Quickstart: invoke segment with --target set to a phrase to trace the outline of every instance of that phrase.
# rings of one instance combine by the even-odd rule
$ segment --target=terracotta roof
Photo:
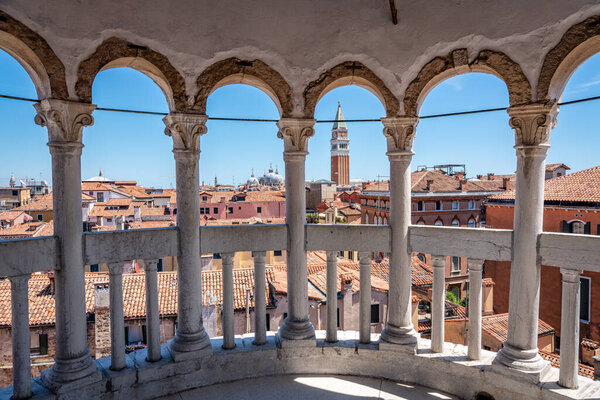
[[[53,225],[53,221],[46,222],[42,222],[33,220],[23,224],[14,225],[14,226],[5,228],[0,230],[0,239],[4,240],[14,238],[39,237],[44,236],[52,236],[54,233]]]
[[[83,181],[82,184],[82,191],[88,191],[86,192],[95,191],[111,191],[124,196],[129,196],[129,194],[123,190],[124,187],[117,188],[114,184],[110,184],[101,182],[91,181]]]
[[[11,210],[9,211],[4,211],[0,212],[0,221],[4,221],[8,222],[13,221],[23,214],[24,214],[31,219],[32,217],[27,214],[25,214],[25,212],[21,210]]]
[[[431,330],[431,320],[429,319],[420,319],[422,320],[418,320],[418,332],[421,333],[426,332],[430,332]]]
[[[546,180],[544,188],[544,200],[547,202],[569,202],[592,203],[600,203],[600,166],[599,166],[566,175]],[[515,190],[510,190],[503,193],[493,195],[488,198],[491,202],[507,200],[515,200]]]
[[[278,218],[274,217],[270,218],[250,217],[252,218],[238,219],[235,218],[231,219],[209,219],[201,218],[201,226],[215,226],[238,225],[266,224],[285,224],[286,220],[286,217]]]
[[[498,314],[486,316],[482,316],[482,330],[486,332],[503,344],[507,339],[508,325],[508,313],[504,313],[502,314]],[[538,322],[538,336],[543,336],[549,334],[554,333],[555,329],[540,319]]]
[[[581,344],[582,347],[591,350],[596,350],[600,348],[600,343],[597,342],[593,340],[587,338],[583,338],[585,339],[582,339]]]
[[[149,221],[128,222],[129,229],[141,229],[158,228],[171,227],[176,225],[176,222],[173,220],[147,220]]]
[[[466,309],[466,308],[458,304],[452,302],[448,300],[445,300],[445,313],[446,311],[445,319],[450,318],[460,318],[462,319],[467,318]]]
[[[356,208],[353,208],[349,206],[347,206],[339,209],[338,208],[338,212],[344,215],[349,216],[360,216],[361,214],[361,210]]]
[[[567,170],[570,170],[570,168],[566,165],[562,163],[556,163],[552,164],[546,164],[545,169],[547,172],[553,171],[559,168],[563,168]]]
[[[553,367],[558,368],[560,367],[560,355],[556,354],[548,353],[549,352],[540,351],[540,356],[544,359],[550,362]],[[580,363],[578,365],[578,374],[587,378],[594,379],[594,368]]]
[[[273,278],[271,283],[275,289],[275,293],[287,295],[288,290],[287,279],[287,273],[285,265],[278,265],[272,267]],[[316,289],[312,284],[307,281],[308,293],[308,298],[315,300],[325,300],[325,296]]]
[[[485,287],[494,286],[495,284],[495,283],[492,278],[484,278],[482,281],[482,285]]]

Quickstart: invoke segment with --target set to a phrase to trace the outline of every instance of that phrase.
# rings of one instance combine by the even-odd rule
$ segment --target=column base
[[[316,340],[315,332],[314,328],[312,324],[309,319],[302,321],[292,321],[286,318],[286,319],[279,329],[277,335],[280,339],[287,340]]]
[[[538,352],[538,349],[524,350],[517,348],[505,342],[503,347],[497,354],[493,362],[492,368],[499,373],[508,374],[513,377],[523,379],[535,383],[539,383],[544,374],[550,370],[550,363],[541,358]]]
[[[401,327],[393,325],[388,322],[385,327],[381,334],[380,338],[380,342],[386,342],[390,344],[399,345],[415,345],[418,341],[419,335],[414,329],[412,325],[405,327]]]
[[[48,370],[42,372],[41,380],[43,384],[55,394],[63,393],[89,385],[98,382],[102,380],[102,376],[91,356],[90,350],[88,348],[85,353],[77,358],[64,360],[55,357],[55,364]]]
[[[200,332],[192,334],[182,333],[178,332],[175,337],[168,342],[168,346],[173,359],[176,362],[200,358],[213,353],[210,339],[203,327]]]

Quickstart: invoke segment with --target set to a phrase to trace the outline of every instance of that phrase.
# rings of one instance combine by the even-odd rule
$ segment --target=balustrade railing
[[[178,228],[165,228],[84,234],[84,262],[88,264],[107,263],[109,267],[111,346],[111,370],[120,370],[126,367],[122,276],[124,260],[145,259],[147,333],[148,337],[147,360],[153,362],[161,359],[157,262],[159,258],[178,255]],[[408,251],[433,254],[432,323],[431,350],[440,354],[444,352],[445,256],[467,257],[469,264],[470,295],[468,359],[481,359],[481,316],[482,268],[483,260],[511,261],[512,231],[504,230],[420,226],[410,226]],[[251,251],[254,259],[255,345],[266,344],[266,292],[265,261],[266,251],[287,249],[287,230],[285,225],[257,225],[252,226],[201,227],[201,252],[206,253],[221,253],[223,257],[223,348],[235,348],[233,286],[233,259],[235,251]],[[305,249],[327,251],[327,296],[326,341],[337,341],[337,251],[351,248],[359,252],[360,280],[359,343],[369,343],[371,339],[371,255],[373,251],[389,252],[391,248],[391,228],[387,226],[358,225],[307,225]],[[562,305],[560,385],[573,389],[578,384],[579,318],[579,276],[582,270],[600,272],[600,236],[542,233],[539,237],[539,258],[542,264],[561,268],[563,279]],[[31,392],[29,348],[28,280],[32,272],[58,268],[58,246],[56,237],[0,241],[0,276],[9,278],[11,284],[13,366],[13,389],[15,398],[27,398]]]

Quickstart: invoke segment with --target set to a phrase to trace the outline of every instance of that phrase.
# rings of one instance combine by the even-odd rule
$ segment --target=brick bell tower
[[[330,141],[331,145],[331,180],[335,182],[338,185],[349,185],[349,141],[347,128],[341,108],[340,102],[338,102],[338,106],[335,118],[336,122],[334,122],[332,129],[332,136]]]

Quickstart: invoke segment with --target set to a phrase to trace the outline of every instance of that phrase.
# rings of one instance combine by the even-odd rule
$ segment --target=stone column
[[[233,266],[234,252],[227,252],[222,254],[222,293],[223,315],[222,320],[223,342],[222,347],[225,349],[233,349],[235,345],[234,316],[233,273]]]
[[[337,279],[337,252],[333,251],[329,251],[326,253],[327,259],[326,282],[327,288],[326,297],[327,301],[326,306],[327,317],[326,332],[326,342],[337,342],[337,305],[338,301],[337,294],[338,290]]]
[[[482,303],[482,272],[484,260],[476,259],[468,259],[469,273],[469,293],[468,306],[469,310],[468,337],[468,357],[472,360],[477,360],[481,358],[481,349],[482,345],[481,340]]]
[[[380,348],[387,343],[402,345],[409,345],[405,348],[411,352],[416,351],[416,345],[418,337],[412,323],[411,286],[411,263],[408,245],[408,229],[411,223],[411,183],[410,164],[413,154],[413,144],[418,118],[406,116],[405,117],[383,118],[384,134],[387,139],[388,157],[390,161],[390,216],[389,223],[392,229],[392,237],[389,274],[388,319],[381,335]]]
[[[314,327],[309,319],[308,308],[308,294],[307,267],[305,245],[305,215],[306,211],[305,200],[305,163],[308,138],[314,135],[314,119],[281,118],[278,124],[278,137],[284,140],[285,183],[286,193],[286,218],[288,230],[287,265],[288,301],[288,316],[279,329],[278,334],[280,339],[296,340],[315,339]]]
[[[516,189],[514,219],[513,252],[510,281],[508,337],[502,349],[498,353],[494,363],[508,367],[513,370],[529,373],[536,382],[547,364],[540,356],[537,349],[540,281],[540,266],[537,254],[537,244],[538,236],[542,231],[544,200],[545,158],[549,146],[550,132],[555,125],[558,108],[554,103],[509,107],[510,126],[515,130],[515,147],[517,156]]]
[[[81,177],[82,128],[93,124],[92,112],[96,105],[52,99],[46,99],[35,105],[37,113],[35,120],[36,124],[47,127],[49,140],[48,144],[52,158],[53,208],[54,233],[59,239],[61,268],[55,272],[56,340],[56,348],[55,363],[50,370],[45,371],[42,376],[43,381],[54,393],[64,386],[65,390],[101,380],[101,375],[91,357],[87,342],[87,326],[85,304],[85,287],[82,238],[83,232],[82,226]]]
[[[126,340],[124,328],[124,316],[123,293],[122,283],[123,267],[123,262],[108,263],[109,273],[109,286],[110,308],[111,351],[111,370],[117,371],[126,367],[125,348],[125,344]]]
[[[251,254],[253,255],[255,281],[254,292],[255,314],[255,334],[254,345],[261,345],[266,343],[266,269],[265,265],[266,255],[266,251],[255,251]]]
[[[579,349],[580,307],[580,277],[581,271],[577,270],[561,269],[562,279],[562,299],[561,322],[560,361],[559,385],[567,388],[574,389],[578,387],[579,353]]]
[[[10,278],[11,285],[12,331],[11,329],[12,343],[13,369],[13,399],[25,399],[31,397],[31,375],[30,352],[29,313],[28,282],[30,278],[30,274],[14,276]]]
[[[360,297],[359,310],[359,339],[360,343],[367,344],[371,342],[371,292],[371,252],[359,252]]]
[[[146,318],[147,340],[147,361],[152,362],[158,361],[162,358],[161,354],[160,335],[160,313],[159,309],[158,276],[157,267],[158,263],[158,259],[152,259],[150,260],[144,260],[146,300]]]
[[[172,113],[162,119],[166,126],[165,133],[173,138],[173,150],[176,166],[176,188],[178,213],[177,224],[179,235],[178,277],[178,327],[177,334],[169,343],[174,360],[179,361],[198,357],[204,354],[213,354],[209,338],[203,326],[202,319],[202,295],[200,242],[199,173],[200,137],[207,132],[206,123],[207,115]]]
[[[444,331],[445,315],[445,302],[446,298],[445,289],[445,280],[446,258],[445,256],[432,255],[433,263],[433,289],[431,305],[431,320],[432,324],[431,331],[431,350],[435,353],[443,353],[444,347],[445,329]]]

